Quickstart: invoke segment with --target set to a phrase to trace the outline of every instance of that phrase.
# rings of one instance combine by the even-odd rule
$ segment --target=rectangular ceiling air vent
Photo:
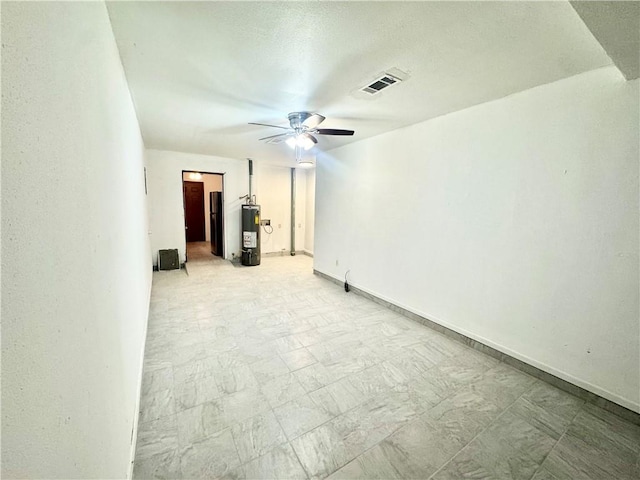
[[[368,85],[365,86],[360,90],[371,95],[375,95],[384,89],[394,84],[398,83],[402,81],[401,79],[388,73],[384,73]]]

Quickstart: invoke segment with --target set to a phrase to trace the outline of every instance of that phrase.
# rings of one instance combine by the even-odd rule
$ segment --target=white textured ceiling
[[[568,2],[120,2],[108,3],[108,10],[147,148],[199,153],[242,159],[249,157],[266,162],[291,163],[294,153],[285,145],[263,144],[258,138],[279,133],[278,129],[248,125],[250,121],[287,125],[286,115],[293,111],[312,110],[328,117],[321,127],[355,129],[354,137],[319,136],[318,148],[326,150],[612,63],[610,59]],[[355,92],[391,66],[408,73],[409,79],[371,98]]]

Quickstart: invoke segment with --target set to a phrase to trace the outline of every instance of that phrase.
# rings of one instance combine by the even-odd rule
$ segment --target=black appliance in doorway
[[[223,257],[224,256],[223,249],[223,213],[222,192],[210,192],[210,232],[211,250],[212,254]]]

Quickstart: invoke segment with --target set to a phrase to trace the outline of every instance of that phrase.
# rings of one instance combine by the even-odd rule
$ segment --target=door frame
[[[222,213],[223,211],[222,234],[223,241],[222,250],[223,254],[221,258],[225,259],[227,240],[227,226],[225,196],[225,172],[211,172],[199,170],[189,170],[181,170],[180,183],[181,191],[183,191],[184,185],[184,173],[199,173],[203,175],[217,175],[221,176],[222,182]],[[183,211],[182,210],[183,219],[182,217],[183,231],[186,226],[186,208],[184,195],[182,195]],[[205,190],[205,240],[206,238],[206,206],[208,199],[206,189]],[[188,262],[188,257],[186,247],[186,232],[183,236],[185,244],[185,263]]]

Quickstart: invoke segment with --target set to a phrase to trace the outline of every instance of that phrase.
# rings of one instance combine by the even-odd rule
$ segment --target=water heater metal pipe
[[[291,256],[295,256],[295,206],[296,184],[296,169],[291,167],[291,253],[290,251]]]
[[[249,194],[247,202],[249,204],[253,203],[252,191],[253,187],[253,163],[252,159],[248,158],[249,174]]]

